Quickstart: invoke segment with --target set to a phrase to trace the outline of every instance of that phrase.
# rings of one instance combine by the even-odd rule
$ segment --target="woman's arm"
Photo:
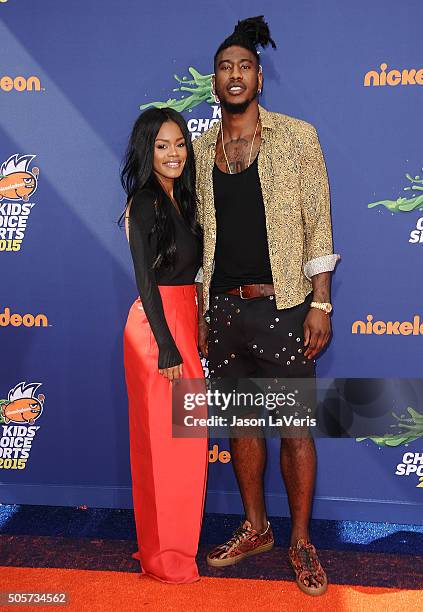
[[[157,284],[153,264],[153,256],[149,242],[149,234],[154,225],[155,219],[155,196],[153,192],[148,190],[143,190],[134,196],[129,212],[129,243],[134,266],[136,282],[142,304],[159,349],[158,368],[162,369],[174,367],[182,363],[182,358],[177,348],[165,318],[161,296]]]

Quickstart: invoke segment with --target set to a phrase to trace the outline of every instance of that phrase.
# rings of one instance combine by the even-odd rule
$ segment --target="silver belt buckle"
[[[244,297],[242,293],[242,286],[239,286],[239,290],[241,299],[249,299],[245,297]]]

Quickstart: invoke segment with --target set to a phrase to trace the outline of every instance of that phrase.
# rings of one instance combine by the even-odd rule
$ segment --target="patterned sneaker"
[[[209,566],[218,567],[222,567],[234,564],[249,556],[257,554],[271,550],[274,545],[274,540],[269,521],[265,531],[260,534],[252,528],[251,523],[245,519],[243,524],[236,530],[231,538],[225,543],[214,548],[207,556],[207,562]]]
[[[288,552],[289,560],[294,570],[298,587],[306,594],[314,596],[320,595],[326,592],[327,588],[327,579],[326,574],[319,561],[315,547],[308,541],[304,539],[299,539],[295,546],[291,546]]]

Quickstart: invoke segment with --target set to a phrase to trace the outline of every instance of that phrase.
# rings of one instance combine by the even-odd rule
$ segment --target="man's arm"
[[[329,340],[331,335],[331,324],[329,315],[322,311],[316,308],[310,308],[304,322],[304,346],[307,347],[304,353],[305,357],[311,360],[325,347]],[[313,287],[313,301],[324,303],[330,302],[330,290],[331,272],[323,272],[313,276],[311,280]]]
[[[208,357],[208,338],[209,326],[204,317],[203,312],[203,294],[202,271],[201,267],[199,271],[196,278],[196,284],[198,303],[198,345],[201,352],[203,356]],[[201,275],[201,282],[198,282],[198,280]]]
[[[301,189],[301,208],[305,235],[305,247],[307,258],[304,268],[304,272],[307,278],[311,279],[311,277],[322,272],[328,272],[333,270],[340,255],[333,254],[332,229],[330,211],[330,194],[326,167],[323,155],[315,128],[308,124],[302,136],[301,169],[300,173]]]
[[[330,302],[330,290],[331,272],[334,268],[340,255],[333,254],[332,231],[330,213],[330,200],[329,187],[325,163],[315,127],[307,126],[303,149],[301,173],[302,213],[305,232],[305,248],[307,255],[307,261],[304,267],[304,274],[311,280],[313,287],[313,301],[323,303]],[[328,314],[316,308],[310,308],[304,322],[304,344],[307,348],[304,353],[306,358],[312,359],[326,346],[331,334],[331,322]]]
[[[197,293],[198,305],[198,345],[203,356],[207,357],[208,353],[208,333],[209,327],[204,317],[203,310],[204,306],[203,287],[203,268],[201,267],[198,272],[195,281]],[[201,227],[204,228],[203,215],[203,208],[202,201],[199,195],[198,185],[199,177],[198,167],[199,163],[199,154],[200,148],[196,138],[193,142],[193,146],[196,163],[197,196],[197,208],[196,212],[197,220]]]

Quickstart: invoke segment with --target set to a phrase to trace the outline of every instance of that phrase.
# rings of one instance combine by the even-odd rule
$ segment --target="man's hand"
[[[208,340],[209,326],[204,318],[203,311],[203,286],[202,282],[196,282],[196,286],[198,305],[198,345],[199,349],[204,357],[208,357]]]
[[[208,340],[209,326],[202,315],[199,315],[198,330],[198,345],[201,352],[203,356],[208,357]]]
[[[304,353],[305,357],[310,360],[314,358],[326,345],[331,335],[331,324],[329,315],[318,309],[314,308],[310,308],[303,325],[304,331],[304,344],[307,348]]]

